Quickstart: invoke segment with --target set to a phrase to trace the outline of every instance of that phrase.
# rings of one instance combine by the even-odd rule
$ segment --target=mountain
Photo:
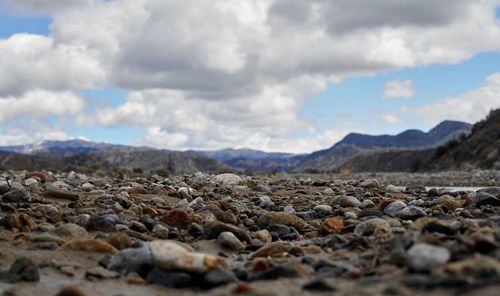
[[[0,147],[0,168],[7,169],[39,169],[96,171],[100,170],[111,171],[121,169],[151,171],[161,171],[167,173],[190,173],[198,171],[228,171],[226,170],[261,172],[284,171],[334,171],[355,157],[362,155],[373,155],[377,152],[384,151],[424,149],[437,146],[451,139],[455,139],[460,134],[469,132],[471,127],[468,123],[453,121],[444,121],[426,133],[418,130],[408,130],[396,135],[384,135],[376,136],[353,133],[348,135],[341,141],[329,148],[308,154],[298,155],[276,152],[271,153],[250,149],[227,149],[215,151],[191,151],[181,152],[103,143],[97,143],[78,139],[65,141],[48,141],[26,145]],[[362,167],[379,167],[373,163],[375,158],[365,159],[366,164]],[[400,159],[397,165],[404,166],[404,160]],[[384,159],[387,166],[391,167],[391,161]]]
[[[455,121],[443,121],[428,132],[424,132],[419,130],[408,130],[396,135],[378,135],[378,136],[353,133],[349,134],[342,140],[330,148],[312,153],[293,169],[297,171],[313,170],[318,171],[331,171],[337,169],[350,159],[363,154],[370,154],[376,151],[398,150],[405,149],[423,149],[438,146],[448,141],[457,137],[461,134],[470,132],[471,124]]]
[[[294,167],[300,162],[302,155],[298,155],[289,153],[275,152],[267,152],[251,149],[235,149],[230,148],[226,149],[213,151],[195,151],[191,150],[187,152],[193,155],[201,156],[217,160],[223,162],[234,170],[238,171],[253,172],[261,172],[284,171],[289,170]]]
[[[200,171],[213,172],[226,171],[230,168],[216,160],[181,152],[164,150],[158,150],[150,148],[108,144],[79,140],[71,140],[67,141],[49,141],[33,144],[16,146],[0,147],[0,170],[58,170],[67,171],[72,170],[92,173],[100,171],[110,173],[125,169],[139,171],[157,172],[165,175],[170,174],[193,173]]]
[[[347,170],[354,172],[365,171],[428,171],[451,170],[459,170],[475,168],[486,169],[500,169],[500,108],[490,112],[487,118],[473,125],[470,133],[464,134],[457,138],[452,139],[438,147],[415,151],[414,150],[398,151],[389,151],[357,156],[343,164],[340,169]]]
[[[266,152],[258,150],[250,149],[237,149],[229,148],[227,149],[211,151],[197,151],[191,150],[186,152],[214,159],[225,162],[234,159],[261,160],[259,159],[285,159],[294,156],[294,154],[278,152]]]
[[[89,153],[107,150],[120,151],[131,151],[148,149],[144,147],[136,147],[103,143],[98,143],[90,141],[78,139],[71,139],[73,140],[57,141],[45,141],[32,144],[0,147],[0,150],[10,152],[25,154],[40,154],[44,153],[53,155],[64,156],[69,156],[84,153]]]

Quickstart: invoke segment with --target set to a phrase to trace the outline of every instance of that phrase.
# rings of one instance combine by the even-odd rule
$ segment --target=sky
[[[443,120],[457,120],[473,123],[485,117],[491,109],[500,108],[500,0],[349,0],[243,0],[239,1],[219,0],[0,0],[0,145],[16,145],[48,140],[82,139],[119,144],[149,146],[171,150],[241,148],[303,153],[330,147],[350,132],[373,134],[395,134],[408,129],[428,130]]]

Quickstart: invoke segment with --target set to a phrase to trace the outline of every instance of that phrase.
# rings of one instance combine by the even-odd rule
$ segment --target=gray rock
[[[226,232],[228,231],[220,233],[217,239],[217,243],[222,246],[231,250],[238,251],[245,249],[243,243],[231,232]]]
[[[360,223],[355,227],[354,232],[356,235],[361,236],[370,236],[379,233],[388,234],[392,233],[390,224],[386,221],[380,218],[374,218]]]
[[[235,275],[231,272],[223,269],[215,269],[206,273],[203,278],[205,286],[212,288],[236,282],[238,282],[238,280]]]
[[[489,193],[485,192],[478,192],[480,193],[476,194],[474,201],[477,208],[484,205],[499,206],[500,206],[500,199]]]
[[[446,248],[425,243],[417,243],[410,248],[407,253],[408,264],[416,271],[430,271],[435,268],[443,264],[448,262],[450,258],[450,251]]]
[[[375,179],[367,179],[363,181],[358,185],[361,187],[369,189],[380,188],[380,183]]]
[[[398,212],[397,211],[396,217],[405,220],[415,220],[421,217],[423,217],[427,215],[425,211],[421,208],[416,206],[408,206]]]
[[[385,214],[392,217],[396,216],[397,213],[408,206],[402,201],[398,200],[390,204],[386,207],[385,208],[383,212]]]
[[[67,223],[56,228],[53,232],[58,235],[61,236],[75,238],[83,238],[87,237],[88,234],[86,230],[82,227],[78,225],[71,223]]]
[[[30,201],[30,197],[28,193],[22,190],[16,189],[15,189],[5,193],[2,197],[2,201],[6,203],[23,203],[28,202]]]
[[[337,201],[338,205],[345,208],[348,207],[360,207],[362,203],[356,198],[352,196],[347,196],[343,197],[340,197]]]
[[[269,196],[261,196],[259,197],[260,203],[260,207],[265,208],[269,208],[275,205],[274,203]]]
[[[331,206],[327,205],[318,205],[314,207],[313,210],[318,216],[323,217],[333,212],[333,208]]]
[[[234,174],[228,173],[223,173],[225,174],[220,174],[215,176],[215,178],[214,178],[216,183],[224,186],[228,186],[235,185],[239,184],[242,180],[240,176]]]

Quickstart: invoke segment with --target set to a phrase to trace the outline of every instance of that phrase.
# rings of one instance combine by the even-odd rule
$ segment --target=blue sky
[[[473,122],[486,115],[488,109],[500,107],[500,99],[493,96],[500,83],[500,43],[493,40],[500,34],[500,7],[477,6],[484,16],[469,14],[471,2],[459,1],[453,4],[461,14],[438,16],[443,19],[430,24],[404,23],[406,8],[401,10],[401,23],[388,23],[384,16],[375,15],[383,6],[371,8],[370,27],[365,27],[366,20],[356,15],[344,23],[323,24],[293,25],[287,10],[272,6],[267,13],[267,30],[280,33],[273,38],[258,28],[262,21],[246,0],[228,7],[223,13],[234,13],[246,22],[209,24],[206,33],[197,23],[198,15],[192,15],[179,0],[168,4],[156,0],[148,0],[150,7],[158,7],[146,22],[138,16],[128,31],[120,32],[118,28],[128,28],[123,19],[135,20],[133,2],[99,1],[80,6],[54,1],[34,5],[28,1],[0,1],[0,58],[13,55],[12,62],[0,63],[0,73],[18,73],[19,80],[0,82],[0,102],[12,110],[49,95],[55,106],[31,113],[22,112],[16,117],[6,111],[0,115],[0,134],[4,139],[0,144],[18,144],[35,140],[83,137],[95,141],[176,149],[215,149],[229,147],[248,147],[270,151],[306,152],[330,146],[350,131],[378,134],[394,134],[410,128],[428,130],[441,120],[449,119]],[[314,30],[328,30],[329,25],[346,31],[323,31],[332,41],[314,39]],[[169,24],[162,12],[175,11],[181,21]],[[415,13],[427,20],[432,7],[419,7]],[[207,19],[222,12],[209,5],[205,7]],[[477,26],[481,31],[461,32],[460,22],[453,20],[460,20],[470,28]],[[97,12],[103,11],[113,17],[95,18]],[[353,39],[367,44],[348,48]],[[247,27],[257,36],[249,42]],[[39,129],[45,124],[51,130],[45,133]],[[408,38],[409,30],[419,38]],[[342,3],[346,16],[350,8]],[[163,31],[176,37],[161,36]],[[190,40],[178,36],[196,36]],[[186,35],[188,28],[195,34]],[[451,34],[440,35],[448,29]],[[22,33],[32,34],[21,38]],[[27,133],[18,136],[22,129]]]

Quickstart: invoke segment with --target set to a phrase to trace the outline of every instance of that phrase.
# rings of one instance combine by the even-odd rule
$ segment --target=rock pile
[[[8,268],[0,269],[0,281],[15,288],[21,282],[34,282],[33,290],[42,277],[67,278],[56,285],[43,286],[53,295],[72,295],[70,291],[99,291],[102,279],[119,283],[119,290],[128,285],[137,289],[158,289],[183,288],[193,292],[215,288],[231,293],[252,292],[281,286],[284,295],[290,293],[332,291],[361,293],[364,288],[382,294],[410,294],[431,289],[451,292],[500,285],[500,188],[490,188],[485,190],[450,192],[436,188],[428,190],[421,186],[396,187],[371,178],[363,180],[310,179],[290,176],[252,177],[229,174],[216,175],[198,174],[163,178],[155,175],[130,179],[96,178],[76,173],[16,172],[3,175],[0,184],[1,201],[0,206],[0,263]],[[93,282],[91,289],[83,287],[89,281]]]

